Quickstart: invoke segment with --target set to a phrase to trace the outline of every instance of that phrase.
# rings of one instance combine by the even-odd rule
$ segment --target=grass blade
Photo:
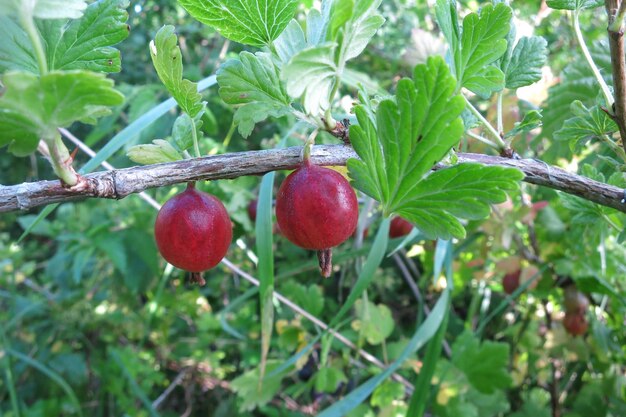
[[[267,359],[273,327],[274,309],[273,303],[274,277],[273,236],[272,231],[272,201],[275,172],[272,172],[265,175],[262,179],[257,206],[256,233],[256,245],[258,260],[258,272],[260,284],[259,291],[261,311],[262,329],[262,346],[259,384],[261,384],[264,376]]]
[[[390,222],[389,218],[383,220],[379,228],[373,244],[366,261],[353,288],[345,302],[337,314],[330,323],[329,327],[334,327],[350,309],[363,292],[370,284],[375,274],[376,270],[384,258],[388,242],[388,237]]]
[[[435,371],[437,363],[441,354],[443,342],[447,329],[449,308],[446,307],[445,316],[435,336],[428,344],[424,358],[422,362],[423,363],[414,386],[415,388],[410,400],[406,417],[422,417],[429,400],[431,392],[430,388],[432,377]]]
[[[83,415],[80,403],[74,392],[68,383],[57,373],[40,362],[20,352],[10,349],[6,349],[5,352],[14,357],[20,360],[43,373],[60,386],[73,403],[78,414],[82,417]]]

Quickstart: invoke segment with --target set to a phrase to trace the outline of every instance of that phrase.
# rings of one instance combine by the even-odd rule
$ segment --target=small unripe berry
[[[411,223],[404,219],[400,217],[395,217],[390,221],[389,237],[393,238],[397,238],[408,235],[412,231],[413,227]]]
[[[194,184],[190,183],[185,191],[173,197],[164,204],[158,213],[155,225],[155,238],[159,251],[168,262],[181,269],[194,273],[194,278],[202,282],[199,273],[212,268],[218,264],[226,254],[232,239],[232,225],[226,209],[219,199],[213,196],[195,189]]]

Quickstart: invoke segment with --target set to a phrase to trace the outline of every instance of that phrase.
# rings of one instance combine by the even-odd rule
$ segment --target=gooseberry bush
[[[626,79],[623,32],[626,2],[616,0],[478,1],[432,0],[149,0],[129,3],[125,0],[5,0],[0,3],[0,184],[0,416],[342,416],[618,417],[626,415],[625,297]]]

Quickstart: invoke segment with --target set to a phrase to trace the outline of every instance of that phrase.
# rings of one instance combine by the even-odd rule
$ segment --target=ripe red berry
[[[563,320],[563,325],[566,331],[573,336],[583,335],[587,332],[588,328],[588,324],[584,314],[578,313],[571,313],[567,312]]]
[[[193,273],[192,278],[202,284],[203,281],[199,273],[212,268],[218,264],[226,254],[232,239],[232,225],[226,209],[219,199],[213,196],[195,189],[194,184],[190,183],[185,191],[175,196],[166,202],[158,213],[155,225],[155,236],[158,250],[168,262],[179,268]]]
[[[317,250],[323,275],[330,276],[330,248],[338,245],[348,239],[353,233],[356,227],[358,219],[358,202],[354,191],[346,179],[339,173],[333,170],[313,165],[306,160],[303,165],[287,177],[279,189],[276,201],[276,211],[277,221],[282,234],[293,243],[305,249]]]
[[[389,237],[394,238],[405,236],[409,234],[413,228],[412,224],[406,220],[400,217],[395,217],[391,220],[389,232]]]
[[[510,295],[519,287],[520,283],[521,269],[511,273],[506,274],[503,278],[503,282],[502,282],[505,293]]]
[[[247,207],[247,211],[250,219],[253,223],[256,221],[257,211],[258,199],[251,200]]]

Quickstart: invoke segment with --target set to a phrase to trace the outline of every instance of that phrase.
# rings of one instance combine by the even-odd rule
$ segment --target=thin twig
[[[612,108],[609,109],[609,113],[619,128],[622,145],[626,150],[626,62],[624,40],[623,22],[626,11],[625,1],[622,1],[618,8],[618,0],[606,0],[605,4],[608,16],[608,34],[611,59],[613,83],[613,87],[615,99],[615,103],[608,103]]]
[[[301,146],[283,149],[241,152],[210,156],[160,164],[114,170],[89,174],[83,177],[86,188],[80,189],[70,189],[63,187],[59,181],[42,181],[9,186],[0,186],[0,212],[30,209],[39,206],[53,203],[74,201],[89,198],[99,198],[120,199],[133,193],[138,193],[150,188],[165,186],[193,181],[231,179],[246,175],[258,175],[277,170],[293,169],[300,164]],[[541,161],[530,159],[514,159],[480,154],[458,153],[458,163],[475,163],[516,168],[522,171],[525,175],[524,181],[562,191],[626,213],[626,204],[622,202],[624,195],[624,190],[558,168]],[[319,165],[345,165],[348,158],[359,158],[351,147],[342,145],[321,145],[313,147],[311,157],[313,163]],[[432,168],[436,170],[446,168],[444,164],[437,164]]]
[[[165,399],[172,393],[175,388],[179,385],[186,375],[192,368],[188,367],[184,367],[178,374],[171,383],[156,400],[153,401],[152,406],[155,410],[158,409]]]

